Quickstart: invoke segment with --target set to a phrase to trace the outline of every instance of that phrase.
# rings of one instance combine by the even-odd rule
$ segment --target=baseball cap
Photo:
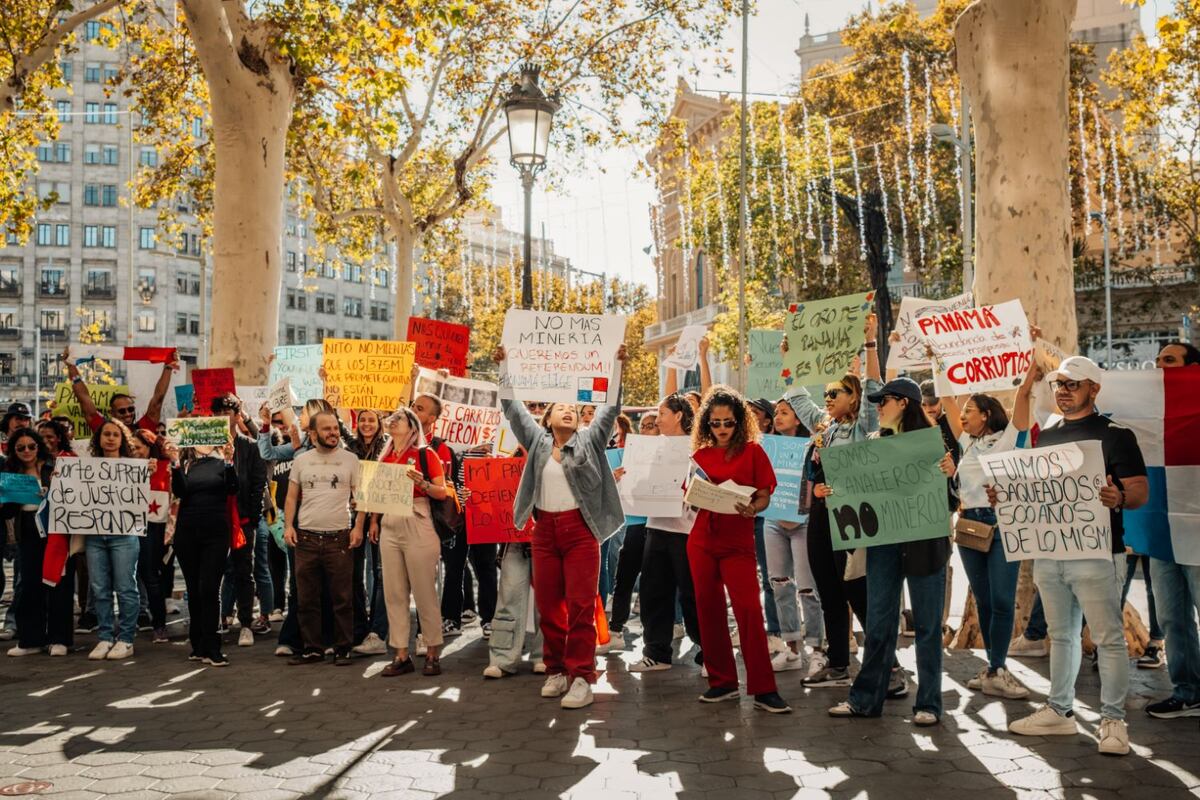
[[[757,408],[769,417],[773,417],[775,410],[775,404],[765,398],[757,398],[759,399],[748,400],[748,404]]]
[[[867,400],[874,405],[881,402],[885,396],[892,396],[905,398],[914,403],[919,404],[922,398],[921,388],[916,382],[908,378],[896,378],[886,383],[879,392],[867,394]]]
[[[1051,372],[1047,377],[1048,382],[1063,379],[1070,380],[1088,380],[1099,385],[1102,381],[1104,371],[1092,360],[1083,356],[1072,356],[1063,360],[1057,369]]]

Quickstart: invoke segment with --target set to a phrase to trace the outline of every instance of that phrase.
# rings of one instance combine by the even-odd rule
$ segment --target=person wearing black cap
[[[861,669],[851,688],[849,699],[830,709],[829,714],[835,717],[876,717],[881,715],[893,676],[903,587],[907,580],[916,633],[918,688],[913,723],[922,727],[937,724],[943,711],[941,692],[942,664],[942,624],[945,596],[946,565],[951,553],[949,536],[930,540],[889,545],[878,545],[867,549],[867,605],[866,636]],[[888,381],[880,391],[868,393],[867,400],[878,407],[880,435],[899,435],[933,426],[921,406],[922,397],[919,386],[907,377]]]
[[[6,439],[22,428],[30,427],[32,420],[32,412],[29,405],[23,402],[15,402],[10,404],[0,422],[0,430],[4,435]]]

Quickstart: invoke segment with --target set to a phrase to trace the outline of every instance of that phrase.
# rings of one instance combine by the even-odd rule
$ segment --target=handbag
[[[954,524],[954,540],[960,547],[964,547],[985,553],[989,551],[992,545],[994,537],[995,525],[981,522],[960,516]]]
[[[428,498],[434,528],[443,544],[452,547],[458,536],[465,536],[465,516],[459,503],[452,479],[447,482],[447,497],[443,500]],[[418,449],[418,457],[420,470],[427,481],[431,479],[428,467],[427,455],[428,447]]]

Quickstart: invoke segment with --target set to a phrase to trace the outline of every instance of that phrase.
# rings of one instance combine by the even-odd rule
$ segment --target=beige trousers
[[[428,646],[440,646],[443,641],[439,599],[436,586],[436,572],[441,553],[441,545],[431,519],[428,498],[414,498],[414,516],[383,515],[381,523],[379,544],[389,630],[388,643],[393,649],[409,649],[411,632],[410,598],[415,600],[423,637]]]

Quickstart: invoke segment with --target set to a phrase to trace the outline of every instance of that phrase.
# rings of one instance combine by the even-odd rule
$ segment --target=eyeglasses
[[[839,394],[846,393],[844,394],[849,394],[848,390],[844,388],[827,389],[824,393],[824,398],[828,400],[833,400],[837,398]]]
[[[1082,380],[1057,380],[1051,382],[1051,386],[1054,391],[1067,390],[1065,391],[1074,392],[1080,389],[1086,381]]]
[[[891,402],[895,401],[899,401],[901,398],[891,395],[884,395],[883,398],[876,404],[881,408]]]
[[[135,408],[131,404],[118,409],[112,409],[113,413],[120,416],[135,416]]]
[[[275,418],[273,417],[270,422],[274,425],[283,425],[284,421],[280,418]]]
[[[714,420],[708,422],[710,428],[717,429],[721,428],[732,429],[737,426],[737,421],[733,419]]]
[[[15,448],[16,452],[37,452],[37,445],[32,443],[29,444],[16,446]]]

